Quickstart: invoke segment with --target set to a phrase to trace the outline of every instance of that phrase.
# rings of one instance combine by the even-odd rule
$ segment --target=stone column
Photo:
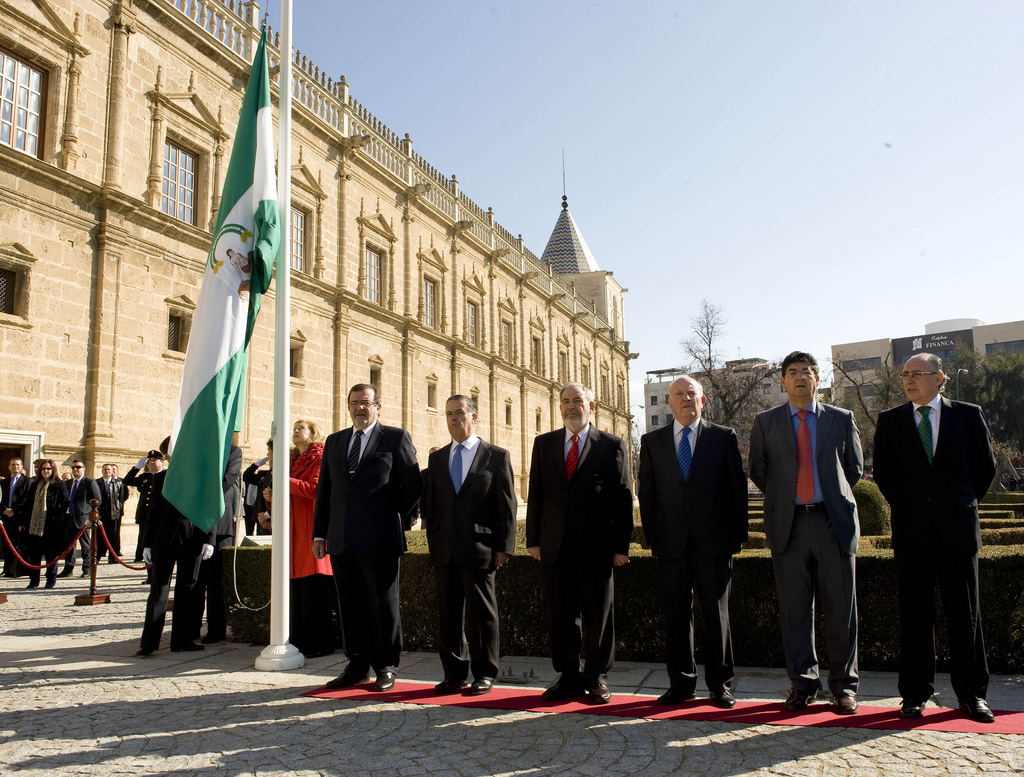
[[[64,170],[72,170],[76,168],[79,155],[77,150],[78,132],[78,93],[82,68],[79,58],[79,53],[76,48],[72,48],[69,73],[64,129],[62,140],[61,164]],[[74,24],[75,37],[80,40],[81,32],[81,16],[76,12]]]
[[[122,184],[122,161],[125,151],[125,125],[127,121],[128,91],[127,73],[128,65],[128,40],[135,27],[134,13],[128,10],[124,2],[119,2],[111,19],[113,40],[112,44],[107,113],[106,154],[104,172],[104,186],[114,189],[120,189]]]

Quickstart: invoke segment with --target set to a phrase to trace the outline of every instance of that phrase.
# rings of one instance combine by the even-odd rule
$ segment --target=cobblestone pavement
[[[584,715],[514,712],[359,701],[330,701],[299,697],[299,693],[337,675],[344,664],[340,654],[311,660],[302,669],[264,673],[253,668],[259,647],[228,643],[211,646],[201,653],[171,654],[165,646],[147,660],[135,659],[147,590],[136,573],[103,564],[99,590],[112,594],[112,604],[74,607],[74,595],[87,590],[83,578],[61,578],[56,589],[25,591],[26,578],[0,580],[0,591],[10,594],[10,602],[0,606],[0,773],[7,775],[101,774],[238,775],[526,775],[530,774],[645,775],[930,775],[1024,773],[1024,736],[897,732],[609,718]],[[666,680],[659,664],[618,665],[611,679],[613,691],[659,694]],[[739,698],[782,700],[789,684],[781,670],[745,669],[740,672]],[[994,708],[1024,710],[1024,677],[994,678],[990,699]],[[894,675],[873,672],[864,678],[860,699],[873,704],[896,704]],[[435,655],[409,654],[404,657],[399,679],[437,682],[441,671]],[[541,688],[554,678],[544,659],[510,658],[503,661],[518,676],[534,674],[527,684]],[[946,702],[953,698],[947,684],[939,693]]]

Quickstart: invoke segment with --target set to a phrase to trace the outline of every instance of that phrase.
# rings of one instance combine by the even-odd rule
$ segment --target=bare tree
[[[721,345],[727,322],[722,307],[702,298],[697,314],[691,318],[692,337],[681,342],[689,362],[688,369],[703,385],[708,401],[704,412],[709,420],[735,428],[741,440],[747,439],[756,413],[771,406],[770,396],[765,394],[765,386],[778,372],[777,365],[761,359],[741,359],[727,362],[722,360]]]

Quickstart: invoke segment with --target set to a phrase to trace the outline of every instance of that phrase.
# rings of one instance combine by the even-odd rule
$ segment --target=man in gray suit
[[[509,453],[476,437],[477,407],[474,398],[456,394],[447,400],[445,417],[453,442],[430,455],[420,504],[438,589],[439,625],[439,651],[445,679],[434,688],[439,695],[467,691],[471,696],[489,693],[498,674],[499,639],[495,573],[514,552],[517,504]],[[471,686],[467,679],[470,670],[475,678]]]
[[[750,477],[764,494],[765,526],[776,578],[786,665],[792,687],[785,706],[790,711],[807,709],[821,687],[814,641],[814,574],[821,589],[829,667],[829,688],[838,714],[853,714],[858,710],[857,626],[855,560],[860,533],[853,487],[863,473],[863,456],[857,427],[851,412],[817,402],[818,364],[811,354],[794,351],[783,359],[781,382],[790,402],[757,415],[752,432],[749,467]]]

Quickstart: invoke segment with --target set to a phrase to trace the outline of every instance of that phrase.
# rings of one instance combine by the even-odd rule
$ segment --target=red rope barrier
[[[139,566],[133,566],[123,561],[113,549],[102,524],[98,522],[97,524],[104,541],[112,557],[120,564],[126,568],[135,571],[142,571],[150,569],[152,565],[150,564]]]
[[[22,558],[14,546],[7,533],[5,528],[0,522],[0,532],[17,561],[26,568],[37,571],[46,569],[60,562],[68,553],[73,551],[78,542],[79,538],[83,535],[88,528],[88,522],[80,529],[68,548],[55,559],[51,560],[45,565],[39,566],[31,564]]]

